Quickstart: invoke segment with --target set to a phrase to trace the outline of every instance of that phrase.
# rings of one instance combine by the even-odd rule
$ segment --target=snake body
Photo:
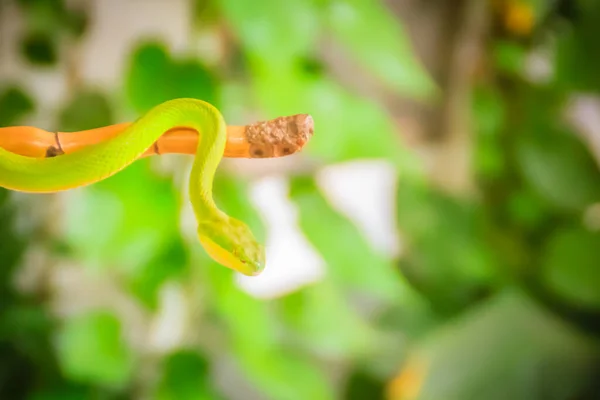
[[[110,177],[134,162],[165,132],[175,127],[183,126],[196,130],[200,136],[190,176],[189,195],[198,224],[198,238],[205,250],[214,260],[227,267],[247,275],[257,275],[263,270],[265,261],[264,249],[256,240],[249,228],[242,222],[227,215],[216,206],[212,196],[213,179],[224,152],[227,137],[226,124],[220,112],[211,104],[195,99],[174,99],[161,104],[153,108],[118,135],[110,139],[81,149],[72,153],[50,158],[34,158],[15,154],[0,147],[0,186],[17,191],[37,193],[55,192],[88,185]]]

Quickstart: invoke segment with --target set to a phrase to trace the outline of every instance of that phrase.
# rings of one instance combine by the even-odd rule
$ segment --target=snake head
[[[255,238],[253,234],[247,225],[240,221],[231,217],[226,218],[201,222],[198,227],[198,236],[202,245],[209,256],[222,265],[248,276],[254,276],[258,275],[263,271],[265,264],[265,252],[264,248]]]

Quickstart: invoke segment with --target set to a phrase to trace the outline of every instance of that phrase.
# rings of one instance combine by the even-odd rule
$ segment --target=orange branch
[[[278,157],[293,154],[301,150],[313,134],[313,120],[309,115],[301,114],[243,126],[227,126],[227,139],[224,157],[239,158],[259,158]],[[41,158],[74,152],[84,147],[107,140],[119,134],[128,127],[131,123],[123,123],[94,129],[76,132],[63,132],[53,133],[35,127],[21,126],[0,128],[0,146],[8,151],[25,156]],[[195,130],[184,127],[177,127],[166,132],[144,153],[143,157],[162,154],[195,154],[198,143],[198,134]]]

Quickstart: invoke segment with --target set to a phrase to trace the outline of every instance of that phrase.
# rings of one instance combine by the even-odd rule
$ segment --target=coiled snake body
[[[198,224],[198,238],[205,250],[214,260],[227,267],[247,275],[258,275],[265,267],[265,251],[246,224],[227,215],[216,206],[212,196],[213,178],[224,152],[227,138],[226,124],[220,112],[210,104],[197,99],[175,99],[156,106],[116,136],[71,153],[49,158],[28,157],[14,153],[0,147],[0,186],[17,191],[40,193],[56,192],[94,183],[113,175],[134,162],[150,148],[163,133],[174,127],[185,126],[200,132],[189,184],[190,198]]]

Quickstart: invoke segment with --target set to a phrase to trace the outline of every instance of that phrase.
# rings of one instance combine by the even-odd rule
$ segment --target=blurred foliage
[[[58,115],[58,125],[65,131],[74,131],[83,130],[89,127],[110,125],[113,120],[111,105],[104,95],[98,92],[82,89],[73,96],[69,103],[64,106]]]
[[[594,0],[490,0],[491,31],[486,37],[483,65],[473,78],[469,108],[473,124],[471,166],[476,195],[451,195],[429,181],[420,155],[403,144],[393,114],[383,105],[338,79],[319,43],[324,41],[355,70],[353,80],[436,109],[444,85],[433,81],[416,56],[408,29],[384,2],[363,0],[300,0],[280,1],[194,0],[192,36],[217,35],[226,48],[218,60],[193,50],[176,53],[159,37],[140,37],[122,62],[125,69],[118,93],[78,83],[60,104],[44,105],[18,81],[0,81],[0,126],[23,125],[40,110],[49,115],[55,131],[82,130],[119,122],[123,115],[139,115],[163,101],[178,97],[195,97],[214,103],[226,116],[241,120],[309,112],[318,130],[298,161],[322,166],[367,159],[387,160],[397,177],[394,217],[402,237],[403,253],[397,258],[375,249],[358,226],[330,203],[317,182],[317,171],[302,167],[286,178],[289,198],[297,212],[299,229],[326,264],[322,279],[271,299],[256,298],[240,288],[233,273],[210,260],[187,229],[189,220],[183,173],[189,162],[180,156],[163,163],[144,158],[106,181],[62,195],[37,196],[0,192],[0,399],[215,399],[236,398],[285,400],[304,399],[589,399],[598,398],[600,315],[599,223],[594,211],[600,198],[600,172],[590,146],[563,117],[570,100],[580,92],[597,96],[600,89],[600,52],[596,51],[600,28],[600,3]],[[59,69],[69,45],[85,45],[87,27],[95,20],[89,9],[60,0],[13,0],[23,17],[25,29],[15,41],[27,66]],[[248,222],[261,241],[268,236],[262,218],[249,200],[252,182],[224,170],[215,179],[215,200],[230,215]],[[149,345],[150,324],[181,312],[187,325],[182,339],[164,349]],[[62,312],[54,278],[64,273],[69,264],[95,285],[67,295],[75,311]],[[130,331],[133,323],[111,303],[122,301],[144,321],[142,334]],[[551,71],[543,77],[531,77],[531,57],[542,52]],[[107,281],[112,289],[106,304],[90,304],[79,296],[103,290]],[[17,282],[32,269],[43,270],[34,288],[25,289]],[[59,203],[63,211],[60,218],[33,213],[32,209]],[[174,312],[165,297],[174,290],[182,296]],[[47,261],[36,261],[41,248]]]
[[[161,400],[180,400],[213,399],[217,400],[222,398],[215,390],[209,379],[209,365],[205,358],[201,355],[194,351],[182,349],[169,355],[164,358],[164,371],[156,391],[156,399]]]
[[[199,98],[214,104],[218,104],[217,97],[217,83],[215,75],[199,62],[193,59],[185,60],[175,60],[168,55],[164,47],[158,43],[147,43],[139,46],[131,56],[130,67],[126,80],[128,97],[136,111],[142,113],[147,111],[154,106],[172,98],[183,97]],[[149,91],[149,86],[154,89]]]
[[[132,373],[132,360],[130,351],[123,342],[120,323],[116,316],[107,312],[94,311],[71,319],[58,331],[57,350],[64,373],[76,381],[89,382],[104,385],[109,387],[114,386],[119,387],[127,383]]]
[[[34,111],[34,103],[32,98],[20,88],[13,85],[2,88],[2,91],[0,95],[0,119],[2,122],[3,126],[19,124],[26,115]]]
[[[509,289],[489,301],[474,308],[447,326],[439,330],[418,346],[405,368],[405,373],[413,373],[413,379],[419,381],[419,399],[446,399],[450,400],[482,398],[489,399],[567,399],[582,389],[590,378],[590,369],[597,354],[597,347],[540,307],[522,294]],[[407,385],[399,388],[406,390]]]

